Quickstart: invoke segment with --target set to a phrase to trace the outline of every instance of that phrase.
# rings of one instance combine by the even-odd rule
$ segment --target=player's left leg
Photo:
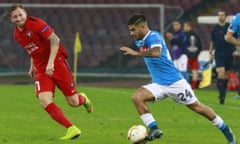
[[[71,96],[66,96],[66,99],[69,105],[75,107],[79,107],[77,106],[83,105],[89,114],[90,113],[93,111],[93,105],[92,103],[85,93],[82,92],[78,94],[79,93],[77,93]]]
[[[219,100],[220,104],[224,104],[225,100],[225,98],[227,90],[227,76],[226,72],[225,67],[218,67],[216,68],[217,74],[217,85],[219,92]]]
[[[53,77],[54,77],[56,84],[58,87],[63,93],[64,94],[69,105],[73,107],[77,107],[82,105],[86,108],[87,112],[91,113],[93,111],[93,107],[92,103],[89,99],[85,93],[77,93],[77,87],[74,82],[73,79],[72,74],[67,62],[65,61],[64,61],[55,66],[56,67],[54,73]]]
[[[202,104],[202,103],[197,100],[193,103],[188,105],[187,106],[195,112],[199,114],[200,114],[205,117],[213,123],[213,125],[217,127],[222,131],[226,138],[228,142],[228,144],[237,144],[237,141],[234,134],[230,128],[224,123],[223,119],[214,112],[211,108],[207,106]]]
[[[224,104],[225,103],[225,99],[227,90],[227,85],[228,79],[227,72],[229,68],[230,68],[232,64],[233,56],[228,54],[229,55],[223,54],[218,54],[220,55],[215,55],[216,63],[217,79],[217,87],[219,91],[219,100],[220,104]]]
[[[60,62],[55,65],[55,68],[52,78],[57,86],[63,93],[64,94],[69,105],[72,106],[76,107],[82,105],[84,105],[88,112],[92,112],[92,104],[91,102],[85,94],[78,94],[76,89],[77,89],[75,84],[69,67],[68,66],[67,62],[66,61],[64,62]],[[72,125],[72,126],[67,128],[67,130],[66,135],[60,138],[60,140],[63,140],[74,139],[80,136],[81,132],[76,126]]]

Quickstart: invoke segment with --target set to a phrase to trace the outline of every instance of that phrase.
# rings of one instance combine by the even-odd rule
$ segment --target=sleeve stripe
[[[42,32],[44,32],[49,28],[48,25],[46,26],[42,29]]]
[[[157,47],[161,47],[162,49],[162,44],[154,44],[150,46],[152,47],[150,48]]]

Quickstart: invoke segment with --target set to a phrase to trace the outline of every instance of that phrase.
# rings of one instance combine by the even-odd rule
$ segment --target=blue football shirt
[[[240,39],[240,13],[237,13],[234,17],[230,26],[229,27],[228,31],[232,32],[237,34],[237,38]]]
[[[158,84],[167,86],[181,79],[182,79],[181,73],[176,69],[172,61],[170,54],[163,38],[159,32],[155,31],[149,31],[143,39],[144,40],[139,40],[135,41],[135,43],[137,47],[141,51],[145,51],[152,48],[156,47],[160,47],[162,50],[160,57],[144,57],[144,61],[146,65],[151,76],[153,84],[154,83],[158,83]]]

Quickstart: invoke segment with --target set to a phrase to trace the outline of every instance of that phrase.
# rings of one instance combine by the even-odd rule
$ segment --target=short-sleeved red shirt
[[[15,28],[14,35],[14,39],[26,50],[33,60],[35,72],[45,72],[46,66],[49,58],[50,52],[50,42],[48,39],[49,35],[53,33],[54,29],[49,26],[46,22],[39,18],[33,17],[27,17],[26,23],[24,28],[21,32],[18,28]],[[55,62],[64,60],[68,55],[68,54],[61,44],[60,43],[59,50],[56,57]]]

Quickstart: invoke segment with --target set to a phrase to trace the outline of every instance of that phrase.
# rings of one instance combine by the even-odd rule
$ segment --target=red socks
[[[45,109],[52,118],[53,119],[60,124],[67,128],[71,126],[72,126],[72,124],[64,114],[62,110],[54,103],[51,103],[45,107]],[[79,106],[85,103],[85,98],[83,96],[79,95],[78,94],[79,102]]]
[[[54,103],[50,103],[45,109],[52,118],[53,119],[60,124],[67,128],[71,126],[72,126],[72,124],[65,116],[62,110]]]
[[[191,86],[193,90],[197,88],[198,86],[198,82],[194,80],[191,81]]]
[[[85,98],[79,94],[78,96],[79,100],[79,106],[85,103]]]

